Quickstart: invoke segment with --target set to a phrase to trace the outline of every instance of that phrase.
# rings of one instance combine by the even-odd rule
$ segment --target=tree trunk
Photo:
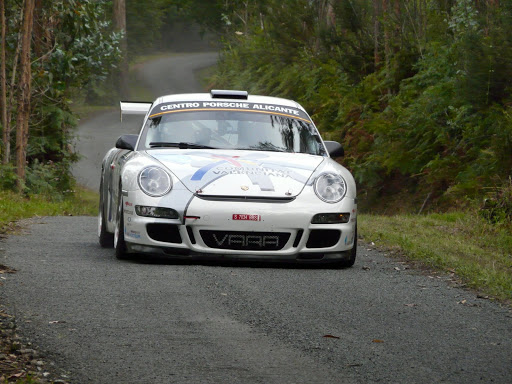
[[[385,59],[386,77],[389,81],[390,75],[390,62],[391,58],[390,41],[390,28],[389,24],[391,19],[389,15],[389,0],[382,0],[382,11],[384,22],[384,55]],[[391,90],[388,86],[387,93],[391,95]]]
[[[125,0],[113,0],[113,18],[114,28],[116,32],[123,32],[123,37],[120,43],[120,47],[122,56],[121,58],[119,78],[120,94],[122,98],[128,97],[128,86],[127,82],[128,74],[128,63],[126,25],[126,7]]]
[[[34,10],[34,0],[25,0],[23,15],[22,36],[21,34],[22,41],[21,45],[20,70],[18,102],[16,133],[16,172],[18,177],[17,184],[18,190],[22,191],[24,187],[26,175],[26,158],[28,138],[28,126],[30,114],[31,98],[31,44]]]
[[[44,34],[43,27],[42,8],[43,4],[43,0],[35,0],[34,6],[35,12],[34,10],[33,33],[34,49],[34,53],[36,58],[40,58],[43,54],[46,48],[43,39]]]
[[[7,99],[7,115],[6,120],[7,120],[6,143],[6,151],[4,152],[4,156],[3,163],[6,164],[10,162],[11,158],[11,151],[10,144],[12,127],[11,124],[12,119],[11,118],[13,109],[15,109],[16,84],[17,78],[16,78],[18,62],[19,56],[20,56],[22,39],[21,38],[21,20],[18,35],[18,41],[15,52],[12,62],[11,77],[10,82],[6,88],[9,92]]]
[[[6,73],[6,53],[5,55],[6,47],[6,28],[5,7],[4,0],[0,0],[0,12],[1,34],[0,38],[1,42],[0,47],[0,123],[2,127],[2,146],[0,146],[0,154],[3,154],[2,163],[7,164],[9,160],[10,150],[10,122],[7,121],[7,97],[6,88],[7,84]]]
[[[373,23],[374,45],[374,71],[377,71],[380,67],[381,57],[380,59],[379,45],[380,23],[379,19],[381,14],[379,0],[373,0]]]

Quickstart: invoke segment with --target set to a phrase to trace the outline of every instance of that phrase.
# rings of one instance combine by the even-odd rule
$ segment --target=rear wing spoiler
[[[122,122],[122,119],[123,115],[135,114],[140,115],[146,115],[149,110],[150,110],[152,103],[150,102],[140,102],[124,101],[120,101],[120,109],[121,111],[120,118]]]

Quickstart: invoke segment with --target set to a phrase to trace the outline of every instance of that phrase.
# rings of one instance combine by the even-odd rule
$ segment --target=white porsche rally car
[[[288,99],[250,95],[243,91],[212,90],[211,93],[170,95],[161,97],[151,103],[121,102],[121,113],[136,113],[146,115],[139,135],[123,135],[106,155],[102,164],[98,226],[99,240],[102,247],[114,246],[117,257],[121,259],[131,254],[157,253],[179,258],[204,258],[327,263],[337,267],[347,267],[354,264],[357,246],[357,203],[355,182],[349,171],[331,158],[343,156],[343,148],[338,142],[323,141],[307,112],[297,103]]]

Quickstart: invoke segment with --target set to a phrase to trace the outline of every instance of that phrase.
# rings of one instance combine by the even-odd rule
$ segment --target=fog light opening
[[[336,224],[345,223],[349,222],[350,218],[350,213],[320,213],[315,215],[314,215],[311,222],[313,224]]]
[[[136,205],[135,210],[138,216],[158,218],[174,219],[178,219],[179,215],[177,211],[171,208],[160,207],[144,206]]]

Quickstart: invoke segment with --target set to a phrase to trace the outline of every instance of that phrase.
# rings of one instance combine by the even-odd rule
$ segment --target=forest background
[[[423,210],[443,210],[481,204],[484,199],[492,220],[510,220],[512,215],[512,95],[512,2],[495,0],[228,0],[154,0],[150,1],[34,0],[1,0],[2,29],[1,64],[1,188],[35,193],[72,190],[70,166],[78,158],[72,147],[77,119],[70,106],[79,99],[90,103],[113,104],[124,91],[122,76],[128,62],[137,56],[168,48],[176,24],[195,22],[206,32],[215,34],[220,42],[221,61],[209,82],[212,87],[237,89],[294,99],[304,105],[326,139],[341,141],[347,150],[343,162],[356,176],[363,207],[389,213]]]

